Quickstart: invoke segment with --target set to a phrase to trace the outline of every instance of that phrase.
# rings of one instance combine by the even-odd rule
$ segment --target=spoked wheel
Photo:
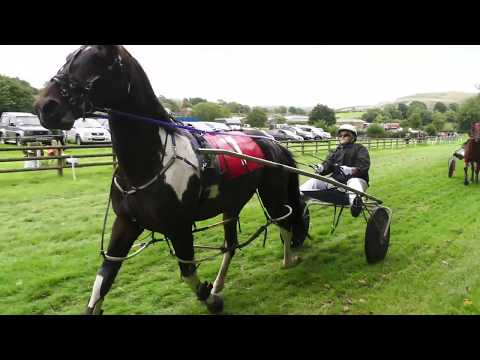
[[[456,164],[456,160],[453,156],[452,158],[450,158],[448,165],[448,177],[450,178],[454,175]]]
[[[308,207],[305,201],[302,198],[300,201],[300,206],[302,213],[302,227],[298,226],[293,228],[293,234],[291,242],[291,248],[300,248],[303,244],[308,234],[310,222],[310,216]],[[284,242],[283,238],[280,235],[282,243]]]
[[[382,207],[377,207],[372,213],[367,223],[365,238],[365,251],[367,262],[371,264],[378,262],[384,259],[388,251],[390,235],[390,216],[388,211]]]

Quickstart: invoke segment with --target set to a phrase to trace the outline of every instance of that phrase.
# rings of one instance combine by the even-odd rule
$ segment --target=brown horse
[[[464,146],[465,154],[464,160],[465,164],[464,169],[464,184],[469,186],[468,175],[468,170],[469,164],[471,167],[471,181],[473,184],[474,178],[474,171],[475,173],[475,183],[478,184],[478,177],[480,169],[480,123],[473,123],[471,129],[471,135],[467,142],[466,142]],[[474,164],[477,166],[474,169]]]

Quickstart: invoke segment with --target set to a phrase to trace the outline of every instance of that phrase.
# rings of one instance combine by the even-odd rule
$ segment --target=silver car
[[[111,137],[110,132],[100,125],[100,124],[96,119],[90,118],[82,118],[76,120],[71,130],[67,131],[67,141],[76,143],[77,145],[81,145],[87,143],[111,143]]]

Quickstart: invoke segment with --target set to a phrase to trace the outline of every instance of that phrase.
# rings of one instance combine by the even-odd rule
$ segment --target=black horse
[[[159,126],[124,114],[130,114],[163,120],[166,124],[172,124],[172,120],[155,95],[148,78],[139,64],[122,46],[83,46],[68,56],[66,63],[53,78],[37,98],[35,109],[40,118],[42,125],[50,129],[70,129],[76,119],[99,109],[110,111],[109,123],[112,134],[112,144],[118,159],[118,165],[110,191],[114,211],[116,215],[106,256],[95,280],[86,313],[100,315],[102,303],[121,266],[122,261],[113,261],[127,255],[136,239],[145,229],[163,234],[170,239],[178,259],[182,277],[211,312],[220,312],[223,308],[223,301],[219,294],[223,288],[226,274],[237,244],[236,221],[224,223],[225,247],[230,250],[225,252],[219,273],[213,284],[202,283],[197,276],[194,255],[192,228],[193,222],[211,218],[223,212],[224,219],[236,218],[243,207],[257,190],[267,211],[272,218],[279,218],[288,213],[288,205],[292,211],[291,215],[278,223],[284,246],[283,267],[293,267],[300,259],[292,254],[291,243],[304,241],[306,234],[306,225],[302,217],[303,207],[300,197],[298,175],[276,168],[258,166],[240,176],[232,177],[225,173],[216,173],[218,181],[209,183],[204,181],[203,158],[194,151],[199,147],[198,139],[184,129]],[[291,166],[297,166],[290,152],[279,144],[266,139],[255,138],[254,143],[261,148],[265,159]]]

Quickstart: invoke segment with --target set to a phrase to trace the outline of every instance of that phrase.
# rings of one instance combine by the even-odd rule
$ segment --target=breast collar
[[[168,169],[172,166],[176,159],[181,160],[188,165],[192,167],[198,172],[198,168],[187,159],[183,157],[178,155],[176,151],[176,147],[175,134],[171,134],[168,132],[166,132],[165,142],[164,143],[161,162],[162,165],[166,154],[166,150],[169,134],[172,142],[173,154],[165,166],[150,180],[144,184],[140,186],[130,186],[127,190],[121,187],[116,176],[113,177],[113,182],[118,190],[119,190],[124,197],[130,195],[134,194],[141,190],[143,190],[147,188],[157,181],[158,179],[163,177]]]

